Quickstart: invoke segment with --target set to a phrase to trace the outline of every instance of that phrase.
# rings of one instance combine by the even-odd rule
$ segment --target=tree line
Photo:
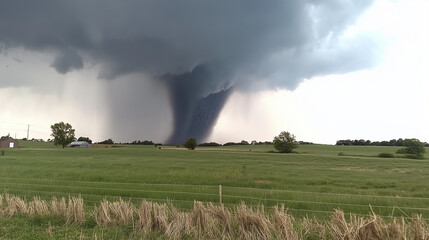
[[[369,140],[360,139],[352,140],[349,139],[345,140],[337,140],[336,145],[356,146],[404,146],[404,141],[407,139],[398,138],[400,139],[393,139],[389,141],[376,141],[372,142]],[[429,143],[425,142],[423,142],[423,144],[425,147],[429,147]]]

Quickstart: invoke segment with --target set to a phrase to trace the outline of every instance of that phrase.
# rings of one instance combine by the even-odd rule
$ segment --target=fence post
[[[223,186],[219,185],[219,201],[221,205],[222,203],[222,187]]]

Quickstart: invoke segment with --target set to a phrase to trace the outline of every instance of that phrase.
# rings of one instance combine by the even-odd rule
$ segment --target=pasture
[[[0,187],[3,192],[31,200],[35,196],[48,200],[54,197],[81,196],[87,209],[91,209],[103,200],[114,201],[120,198],[135,204],[140,203],[143,199],[154,202],[169,202],[177,208],[185,211],[192,208],[194,201],[219,203],[219,185],[222,185],[222,201],[226,207],[233,207],[243,202],[249,207],[263,205],[268,209],[282,203],[296,219],[308,216],[323,220],[328,219],[335,209],[364,216],[373,212],[378,215],[386,217],[409,217],[414,213],[420,213],[424,219],[429,219],[429,186],[429,160],[428,149],[424,159],[418,160],[399,158],[377,158],[378,153],[395,153],[398,147],[356,146],[302,145],[292,154],[273,153],[273,147],[269,145],[214,147],[198,147],[194,152],[180,148],[164,146],[160,149],[150,146],[114,145],[99,145],[89,149],[79,148],[59,148],[47,143],[20,142],[20,149],[4,149],[4,156],[0,156]]]

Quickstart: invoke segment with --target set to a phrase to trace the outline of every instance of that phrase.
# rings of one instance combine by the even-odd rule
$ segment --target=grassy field
[[[163,147],[159,149],[152,146],[106,145],[99,145],[89,149],[68,148],[62,149],[47,143],[21,142],[19,149],[4,149],[4,156],[0,156],[0,187],[3,192],[29,199],[39,195],[43,200],[55,197],[81,196],[89,209],[104,199],[112,201],[122,198],[136,204],[145,199],[156,202],[169,201],[180,209],[191,209],[194,200],[206,202],[219,202],[219,185],[222,185],[222,202],[228,206],[233,206],[243,201],[249,206],[256,206],[262,204],[269,208],[283,203],[295,217],[314,216],[320,219],[326,219],[336,209],[341,209],[345,212],[366,215],[373,211],[380,216],[409,216],[413,213],[421,213],[424,218],[429,218],[429,186],[429,156],[426,152],[425,159],[419,160],[400,158],[377,158],[378,153],[395,153],[399,148],[395,147],[357,146],[301,145],[294,154],[280,154],[272,152],[273,147],[264,145],[258,146],[202,147],[192,151],[174,147]],[[11,222],[2,219],[3,225]]]

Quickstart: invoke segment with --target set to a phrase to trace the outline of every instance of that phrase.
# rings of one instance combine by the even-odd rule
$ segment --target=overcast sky
[[[50,138],[50,124],[61,121],[69,122],[76,130],[77,136],[87,136],[96,141],[111,138],[117,142],[148,139],[162,142],[169,138],[173,130],[174,113],[171,103],[171,92],[159,78],[165,74],[183,74],[203,64],[214,74],[186,93],[202,97],[228,89],[233,89],[207,140],[219,142],[247,140],[270,140],[281,131],[291,131],[299,140],[332,144],[341,139],[389,140],[395,138],[416,138],[429,142],[429,112],[426,106],[429,102],[429,68],[429,4],[426,0],[328,1],[321,3],[310,1],[248,1],[205,3],[190,0],[181,2],[163,1],[131,1],[118,3],[93,0],[67,2],[41,1],[30,7],[28,1],[0,1],[0,135],[10,134],[19,138],[25,137],[30,124],[30,138]]]

